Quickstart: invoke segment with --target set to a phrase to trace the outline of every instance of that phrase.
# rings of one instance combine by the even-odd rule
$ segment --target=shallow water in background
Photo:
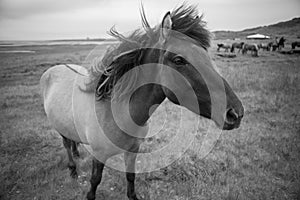
[[[97,45],[106,44],[116,43],[118,41],[110,40],[42,40],[40,41],[0,41],[0,47],[6,47],[31,46],[50,45],[88,45],[93,44]]]

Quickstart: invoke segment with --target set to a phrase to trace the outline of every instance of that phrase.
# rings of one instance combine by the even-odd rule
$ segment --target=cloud
[[[183,0],[0,0],[0,39],[49,39],[75,37],[91,37],[107,36],[107,32],[114,24],[120,33],[127,33],[141,26],[140,16],[139,12],[141,1],[143,2],[148,20],[151,26],[157,25],[161,20],[165,13],[182,4]],[[269,24],[291,18],[299,15],[300,4],[299,0],[289,0],[285,1],[279,0],[261,0],[259,3],[252,0],[185,0],[190,4],[194,4],[198,5],[199,13],[204,13],[204,20],[208,22],[208,28],[211,30],[218,30],[222,29],[231,30],[239,30],[245,28]]]
[[[50,13],[53,14],[60,12],[76,11],[81,9],[94,6],[97,4],[104,4],[108,0],[103,0],[99,1],[95,0],[61,0],[57,1],[49,0],[0,0],[0,19],[6,19],[4,18],[12,19],[16,19],[25,18],[30,16],[48,14]]]

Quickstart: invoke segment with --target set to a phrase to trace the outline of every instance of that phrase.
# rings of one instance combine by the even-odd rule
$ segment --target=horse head
[[[179,13],[173,13],[172,15],[168,12],[163,19],[160,30],[158,44],[162,50],[160,54],[160,60],[163,67],[159,73],[160,79],[165,96],[172,102],[185,107],[193,112],[202,116],[213,120],[218,127],[228,130],[239,127],[244,111],[242,104],[225,79],[218,74],[218,72],[214,69],[212,61],[207,50],[209,46],[209,32],[203,26],[201,18],[193,16],[193,10],[189,10]]]

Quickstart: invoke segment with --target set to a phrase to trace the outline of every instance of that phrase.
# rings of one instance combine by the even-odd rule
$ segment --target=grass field
[[[237,54],[237,58],[225,58],[216,56],[216,45],[217,41],[213,41],[211,56],[220,72],[228,81],[243,103],[245,110],[245,116],[239,129],[223,133],[211,153],[201,160],[196,148],[191,147],[182,158],[168,167],[154,172],[137,175],[136,188],[138,194],[148,200],[182,200],[221,199],[228,200],[263,199],[293,200],[300,199],[300,88],[300,55],[283,55],[276,52],[259,52],[259,57]],[[77,160],[80,176],[78,180],[72,180],[66,166],[67,162],[66,153],[63,147],[61,137],[50,127],[45,115],[39,90],[39,78],[46,69],[58,63],[81,63],[92,49],[94,45],[70,46],[43,46],[29,47],[37,53],[18,54],[0,53],[0,68],[1,72],[0,85],[0,116],[1,120],[0,127],[0,199],[32,199],[36,200],[69,199],[84,199],[89,187],[89,179],[91,171],[91,158],[84,148],[80,148],[81,157]],[[103,180],[97,191],[97,199],[117,200],[126,198],[126,180],[124,174],[113,169],[105,168]],[[154,146],[164,140],[168,140],[167,136],[162,136],[144,146]],[[177,107],[166,101],[163,105],[172,110]],[[28,50],[28,47],[18,47],[19,49]],[[196,136],[195,143],[202,138]],[[202,120],[204,125],[208,120]]]

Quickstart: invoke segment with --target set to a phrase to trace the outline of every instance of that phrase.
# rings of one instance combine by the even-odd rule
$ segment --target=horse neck
[[[160,72],[156,66],[159,61],[161,51],[157,49],[153,48],[147,48],[142,59],[141,66],[141,71],[139,74],[139,78],[142,83],[145,83],[145,80],[150,80],[151,84],[146,84],[136,90],[131,96],[129,105],[130,107],[130,113],[133,120],[139,125],[144,125],[151,116],[158,106],[163,102],[166,97],[161,85],[154,83],[159,83],[160,76]]]
[[[141,126],[145,124],[152,114],[156,109],[163,101],[166,97],[160,85],[154,84],[149,84],[144,86],[143,86],[136,90],[133,94],[130,99],[129,107],[130,111],[130,114],[132,118],[135,123]]]

